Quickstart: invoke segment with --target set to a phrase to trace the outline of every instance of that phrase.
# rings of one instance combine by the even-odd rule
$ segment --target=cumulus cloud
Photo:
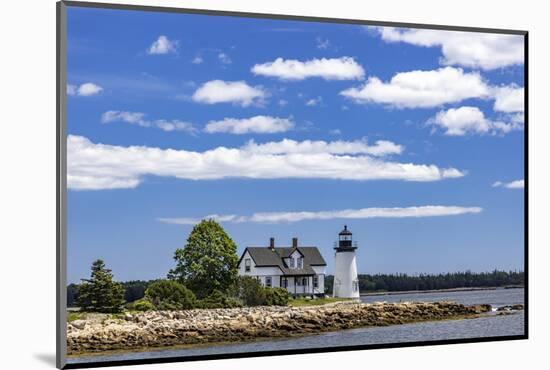
[[[487,118],[479,108],[471,106],[464,106],[462,107],[439,111],[435,116],[428,120],[428,124],[437,126],[445,130],[445,135],[454,136],[463,136],[467,134],[488,134],[507,133],[513,130],[519,130],[523,129],[523,122],[515,121],[511,120],[510,122],[494,121]]]
[[[440,61],[442,65],[457,65],[472,68],[480,68],[484,70],[491,70],[508,66],[524,64],[524,39],[522,35],[510,35],[473,32],[415,29],[385,27],[368,27],[379,34],[385,42],[401,42],[424,47],[440,47],[443,55]]]
[[[294,124],[291,119],[259,115],[249,118],[242,119],[228,118],[218,121],[210,121],[205,127],[205,131],[208,133],[228,133],[237,134],[260,133],[276,133],[285,132],[293,128]]]
[[[165,54],[176,53],[178,46],[179,42],[176,40],[170,40],[165,36],[161,34],[156,41],[152,43],[150,47],[148,48],[147,53],[151,55],[160,55]]]
[[[493,90],[493,95],[495,99],[494,107],[493,110],[497,111],[509,113],[520,112],[524,112],[524,88],[513,84],[507,86],[495,87]]]
[[[392,77],[390,81],[384,82],[376,77],[370,77],[364,85],[358,88],[351,88],[344,90],[340,94],[358,103],[379,103],[399,108],[430,108],[439,106],[449,103],[454,103],[471,98],[486,98],[490,96],[490,88],[483,80],[479,73],[475,72],[468,73],[459,68],[449,67],[445,67],[435,70],[420,70],[398,73]]]
[[[482,212],[482,207],[438,206],[429,205],[427,206],[405,207],[381,208],[377,207],[370,208],[321,211],[276,212],[269,212],[255,213],[249,216],[229,215],[219,215],[215,214],[197,218],[186,217],[180,218],[158,218],[158,221],[170,224],[193,225],[198,223],[203,219],[213,219],[220,222],[243,223],[249,222],[256,223],[288,223],[312,220],[353,219],[386,218],[410,218],[451,216],[467,214],[476,214]]]
[[[255,75],[260,75],[278,78],[282,80],[302,80],[315,77],[327,80],[359,80],[363,79],[365,73],[362,67],[352,57],[342,57],[329,59],[324,58],[320,59],[314,59],[306,61],[278,58],[274,61],[261,64],[254,65],[251,70]]]
[[[192,123],[179,120],[163,120],[165,119],[150,120],[146,119],[146,114],[138,112],[118,111],[111,110],[102,114],[101,119],[101,123],[123,122],[136,125],[143,127],[155,127],[165,131],[182,131],[194,134],[198,131]]]
[[[517,180],[509,182],[505,182],[497,181],[491,186],[495,187],[502,187],[510,189],[524,189],[524,181],[522,178],[521,180]]]
[[[67,95],[74,96],[91,96],[100,93],[103,89],[102,87],[91,82],[87,82],[79,86],[70,84],[67,84]]]
[[[252,105],[257,105],[262,104],[267,94],[261,87],[254,87],[250,86],[244,81],[234,81],[212,80],[200,86],[194,93],[192,97],[193,101],[206,104],[231,103],[245,107]]]
[[[266,148],[258,148],[250,142],[241,148],[233,148],[219,147],[202,152],[142,146],[131,146],[127,147],[95,143],[82,136],[69,135],[67,143],[68,159],[68,188],[73,189],[87,189],[91,190],[121,188],[130,188],[138,186],[146,176],[159,176],[193,180],[209,180],[229,178],[268,179],[282,178],[319,179],[334,179],[364,181],[371,180],[433,181],[464,176],[464,173],[454,168],[441,168],[436,165],[405,163],[385,160],[368,155],[334,154],[335,147],[324,152],[299,150],[293,154],[292,149],[284,150],[278,149],[281,154],[270,154],[262,153]],[[293,146],[300,148],[300,144],[289,144]]]

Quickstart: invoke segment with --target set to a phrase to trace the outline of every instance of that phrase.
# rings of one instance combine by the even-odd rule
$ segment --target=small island
[[[116,350],[136,350],[162,347],[220,343],[246,341],[261,338],[278,338],[298,336],[369,326],[384,326],[424,321],[472,318],[491,311],[491,305],[481,305],[467,306],[453,302],[422,303],[418,302],[364,304],[351,300],[321,305],[296,307],[274,306],[266,306],[220,309],[198,309],[179,311],[156,311],[137,313],[126,313],[118,317],[106,314],[89,314],[68,324],[68,355]]]
[[[101,259],[93,262],[91,276],[69,290],[69,300],[79,308],[69,310],[67,324],[67,350],[70,357],[118,351],[144,351],[166,347],[208,345],[249,341],[261,339],[297,337],[354,328],[386,326],[426,321],[469,319],[479,317],[494,312],[489,304],[466,305],[451,301],[431,302],[383,302],[363,303],[359,297],[360,286],[371,283],[377,285],[380,281],[362,283],[363,276],[354,274],[347,279],[350,287],[334,287],[334,276],[324,276],[324,260],[315,247],[299,247],[295,237],[291,248],[276,248],[272,238],[268,247],[247,248],[239,260],[236,245],[219,224],[213,220],[203,220],[192,229],[184,248],[175,250],[174,259],[177,265],[167,273],[167,278],[146,283],[132,282],[123,284],[114,281],[112,273]],[[285,285],[274,284],[275,279],[259,275],[258,256],[274,264],[281,264],[283,274],[278,280]],[[300,284],[301,292],[296,294],[297,287],[288,284],[291,275],[295,285],[299,274],[307,274],[311,270],[314,274]],[[500,308],[496,314],[505,315],[524,309],[521,305]],[[502,274],[495,271],[487,281],[516,282],[516,275],[502,281]],[[322,267],[323,276],[316,276],[311,261]],[[343,232],[347,244],[351,234],[346,227]],[[409,286],[402,275],[400,279],[403,290]],[[391,275],[384,284],[395,284]],[[326,294],[331,288],[341,294]],[[350,248],[339,252],[349,253],[355,250]],[[285,261],[296,254],[296,261]],[[377,290],[378,295],[388,292]],[[473,289],[462,285],[460,289]],[[283,258],[271,258],[277,254]],[[472,274],[466,272],[472,282]],[[271,268],[264,263],[263,269]]]

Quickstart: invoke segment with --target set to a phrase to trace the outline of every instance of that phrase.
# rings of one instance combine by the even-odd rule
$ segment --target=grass
[[[314,306],[343,301],[347,301],[350,299],[346,298],[334,298],[330,297],[332,298],[324,298],[310,299],[302,298],[290,299],[289,302],[289,306],[293,307]]]
[[[86,313],[84,312],[77,312],[71,311],[67,313],[67,322],[71,322],[76,320],[85,319],[86,315]]]
[[[120,320],[124,319],[124,314],[130,311],[126,311],[119,313],[99,313],[95,312],[75,311],[67,311],[67,322],[71,322],[76,320],[80,320],[93,319],[100,317],[103,321],[111,319]]]

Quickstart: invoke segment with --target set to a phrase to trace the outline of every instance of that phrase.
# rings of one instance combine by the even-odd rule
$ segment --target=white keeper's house
[[[253,247],[246,247],[238,263],[238,271],[240,276],[250,276],[256,278],[266,287],[279,287],[286,288],[290,294],[295,295],[324,296],[324,281],[326,270],[326,262],[316,246],[299,246],[297,237],[292,239],[292,246],[286,247],[275,247],[275,238],[270,238],[269,246]]]

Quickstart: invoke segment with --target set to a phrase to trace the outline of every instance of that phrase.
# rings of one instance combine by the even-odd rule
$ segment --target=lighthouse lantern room
[[[360,298],[356,258],[356,252],[357,246],[353,244],[352,238],[352,234],[345,225],[343,230],[339,234],[339,238],[337,246],[335,248],[335,268],[333,290],[333,296],[343,298]]]

